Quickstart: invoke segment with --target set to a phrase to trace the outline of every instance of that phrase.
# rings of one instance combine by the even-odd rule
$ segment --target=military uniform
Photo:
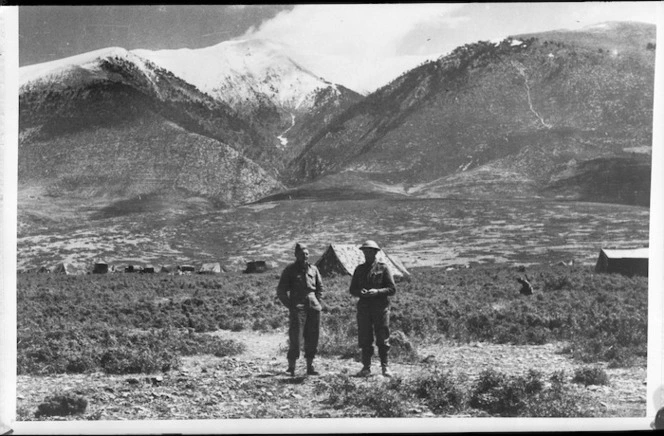
[[[359,299],[357,306],[358,343],[362,351],[362,362],[365,370],[369,368],[374,351],[373,347],[374,335],[384,373],[387,368],[387,357],[390,346],[389,341],[390,333],[389,329],[390,303],[388,297],[396,294],[396,287],[392,274],[385,263],[375,261],[371,264],[363,263],[355,269],[350,286],[350,293]],[[367,297],[360,292],[364,289],[374,289],[378,291],[376,295]]]
[[[282,273],[277,289],[277,295],[279,299],[289,310],[289,348],[287,356],[290,363],[299,358],[301,345],[304,344],[304,355],[310,365],[317,352],[320,328],[321,296],[323,292],[322,279],[317,267],[306,262],[302,266],[295,262],[287,266]]]

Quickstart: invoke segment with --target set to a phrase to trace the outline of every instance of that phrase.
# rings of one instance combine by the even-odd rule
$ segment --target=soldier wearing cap
[[[304,355],[307,362],[307,375],[319,375],[312,364],[317,351],[320,327],[321,297],[323,286],[321,276],[316,266],[309,264],[308,260],[309,254],[308,248],[304,244],[296,243],[295,252],[296,261],[288,265],[282,272],[277,288],[277,296],[281,303],[289,309],[289,349],[287,354],[288,366],[287,372],[294,377],[296,360],[299,358],[301,345],[304,344]]]
[[[386,264],[376,260],[376,255],[381,249],[375,241],[367,240],[360,246],[366,261],[355,269],[350,286],[350,294],[359,298],[357,305],[358,344],[362,352],[362,361],[363,367],[357,375],[365,377],[371,374],[371,361],[374,351],[373,345],[374,335],[380,358],[382,374],[387,377],[392,377],[388,365],[389,338],[390,334],[389,327],[390,303],[388,297],[396,294],[396,286],[392,275]]]

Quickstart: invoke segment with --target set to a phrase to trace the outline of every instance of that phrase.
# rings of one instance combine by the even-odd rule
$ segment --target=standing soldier
[[[321,297],[323,290],[322,279],[317,267],[308,263],[309,251],[304,244],[296,243],[295,252],[296,261],[288,265],[282,272],[277,289],[277,296],[283,305],[289,309],[289,349],[287,354],[288,364],[287,372],[294,377],[296,360],[299,358],[301,345],[304,344],[304,355],[307,362],[307,375],[320,375],[313,367],[313,360],[317,351],[320,327]]]
[[[382,374],[387,377],[392,377],[388,367],[389,338],[390,334],[389,327],[390,303],[388,297],[396,294],[396,288],[394,280],[390,271],[385,263],[376,261],[376,256],[380,249],[376,242],[368,239],[360,248],[364,255],[366,261],[355,269],[350,286],[350,293],[354,296],[359,298],[357,308],[358,342],[362,352],[362,361],[363,367],[357,375],[365,378],[371,374],[371,361],[374,351],[373,345],[374,333],[381,364]]]

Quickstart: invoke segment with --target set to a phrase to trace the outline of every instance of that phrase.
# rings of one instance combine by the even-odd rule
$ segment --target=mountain
[[[292,188],[304,184],[312,189],[329,189],[338,181],[352,177],[389,186],[406,194],[423,197],[514,196],[551,196],[581,200],[611,201],[644,204],[649,196],[649,187],[655,52],[655,26],[635,23],[606,23],[574,32],[561,31],[511,37],[499,42],[480,41],[457,48],[450,54],[411,70],[338,115],[306,145],[304,149],[287,167],[285,179]],[[595,195],[604,186],[602,196]]]
[[[155,64],[121,48],[110,48],[47,63],[23,67],[19,71],[19,127],[18,178],[19,189],[38,188],[53,197],[125,199],[150,194],[197,196],[209,199],[216,204],[238,204],[255,200],[282,187],[274,172],[262,167],[247,157],[243,151],[264,149],[267,139],[258,132],[231,107],[205,94],[192,85]]]
[[[272,146],[262,153],[249,153],[248,156],[264,164],[273,165],[278,160],[277,168],[299,153],[315,132],[331,118],[362,98],[359,94],[340,85],[333,84],[307,70],[294,61],[288,54],[288,47],[261,39],[227,41],[207,48],[151,51],[134,49],[133,53],[151,61],[193,85],[203,92],[235,109],[240,115],[269,138]]]

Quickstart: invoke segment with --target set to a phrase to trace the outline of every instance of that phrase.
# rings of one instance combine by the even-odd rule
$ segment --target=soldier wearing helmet
[[[352,277],[349,292],[354,296],[359,298],[357,306],[358,344],[362,352],[362,370],[356,375],[364,377],[371,375],[371,361],[374,351],[373,345],[375,333],[375,340],[378,350],[381,364],[382,374],[388,378],[392,375],[388,367],[389,338],[390,334],[389,327],[390,303],[388,297],[396,294],[396,286],[391,272],[385,263],[376,261],[376,255],[381,249],[375,241],[367,240],[360,246],[365,258],[365,262],[356,268]]]
[[[304,244],[296,243],[295,252],[296,261],[290,264],[283,270],[277,288],[277,296],[281,303],[289,309],[289,349],[287,353],[288,365],[287,372],[294,377],[296,360],[300,357],[300,347],[304,345],[304,355],[307,362],[307,375],[319,375],[312,364],[317,351],[320,327],[321,298],[323,287],[321,276],[316,266],[309,264],[308,260],[309,254],[308,248]]]

